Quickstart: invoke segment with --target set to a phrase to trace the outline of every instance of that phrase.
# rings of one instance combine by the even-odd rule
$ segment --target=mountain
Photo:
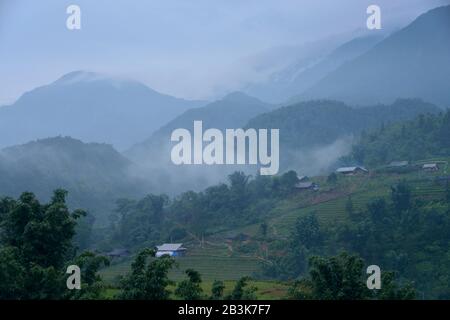
[[[34,192],[40,199],[48,200],[55,189],[60,188],[66,189],[69,193],[68,201],[72,208],[79,207],[87,209],[100,221],[104,221],[106,216],[113,207],[116,198],[141,194],[146,184],[133,173],[133,164],[109,145],[105,144],[91,143],[87,144],[69,137],[55,137],[35,141],[24,144],[6,148],[0,151],[0,196],[7,196],[16,197],[25,191]]]
[[[220,130],[242,128],[252,118],[262,113],[272,110],[273,106],[240,92],[234,92],[229,94],[222,99],[211,103],[203,107],[191,109],[171,121],[157,131],[148,139],[143,142],[132,147],[123,154],[140,166],[144,176],[150,177],[161,190],[172,194],[190,189],[200,189],[222,180],[229,173],[236,170],[237,166],[176,166],[170,160],[171,148],[176,144],[170,140],[172,131],[179,128],[188,129],[192,134],[194,121],[199,120],[203,121],[203,130],[210,128],[216,128]]]
[[[321,52],[318,50],[314,51],[315,60],[310,57],[301,59],[272,74],[267,81],[254,84],[247,86],[244,91],[263,100],[273,102],[284,102],[290,97],[298,95],[310,87],[340,66],[366,52],[383,39],[383,36],[378,34],[372,35],[366,35],[357,37],[349,41],[342,43],[330,52],[323,50]]]
[[[361,139],[352,147],[352,152],[346,161],[362,163],[368,166],[382,166],[394,161],[407,160],[411,162],[428,158],[437,158],[448,157],[450,154],[450,111],[448,110],[444,113],[440,113],[436,115],[422,115],[412,120],[402,122],[390,125],[379,129],[371,130],[369,133],[362,135]]]
[[[368,105],[376,103],[390,103],[398,98],[420,98],[443,107],[450,107],[450,6],[444,6],[432,10],[420,16],[408,26],[393,34],[362,55],[340,67],[300,95],[296,100],[307,100],[320,98],[340,100],[351,104]]]
[[[166,148],[170,146],[170,136],[173,130],[180,128],[185,128],[192,131],[194,121],[201,120],[203,123],[203,129],[214,128],[221,130],[228,128],[242,128],[252,118],[262,113],[272,110],[273,106],[241,92],[234,92],[227,95],[220,100],[211,103],[203,107],[190,109],[169,122],[158,130],[148,139],[141,143],[134,146],[124,153],[136,162],[141,162],[149,150],[156,148]]]
[[[420,114],[436,114],[441,110],[436,106],[417,99],[400,99],[391,105],[377,105],[364,108],[353,108],[341,102],[329,100],[319,100],[299,103],[259,115],[249,121],[246,128],[278,128],[280,132],[280,161],[282,169],[292,168],[306,174],[318,174],[329,169],[338,158],[350,152],[354,139],[360,135],[363,131],[396,122],[411,119]]]
[[[199,101],[188,101],[161,94],[136,81],[117,79],[90,72],[77,71],[65,75],[53,83],[35,89],[22,95],[14,104],[0,108],[0,147],[8,146],[27,142],[36,139],[45,138],[59,135],[75,137],[84,141],[109,143],[120,150],[129,147],[133,144],[146,138],[161,125],[190,108],[202,106],[205,102]]]

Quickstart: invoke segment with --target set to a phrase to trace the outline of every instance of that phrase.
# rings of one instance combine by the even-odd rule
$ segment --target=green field
[[[267,300],[272,300],[283,299],[287,297],[289,285],[287,283],[283,283],[275,281],[250,281],[249,286],[257,288],[257,290],[255,293],[258,299]],[[224,296],[225,296],[231,293],[237,281],[227,280],[223,282],[225,286],[224,292]],[[105,290],[103,297],[105,299],[113,299],[115,295],[119,294],[119,289],[109,288]],[[203,281],[201,286],[205,295],[210,295],[213,281]],[[175,287],[170,285],[169,290],[173,292]],[[176,296],[172,296],[173,300],[177,298]]]
[[[207,243],[202,246],[192,243],[184,245],[188,248],[188,254],[183,257],[179,257],[175,258],[177,265],[170,273],[170,278],[176,281],[184,278],[184,271],[190,267],[200,272],[204,280],[236,280],[244,276],[253,276],[259,267],[260,260],[256,257],[240,255],[229,251],[225,245],[212,245]],[[102,278],[108,283],[114,283],[118,276],[127,273],[130,269],[131,259],[118,263],[114,263],[109,267],[101,271]]]

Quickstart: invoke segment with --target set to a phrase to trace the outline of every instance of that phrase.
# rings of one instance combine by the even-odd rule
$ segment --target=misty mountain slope
[[[325,54],[316,51],[316,59],[302,60],[283,69],[271,75],[267,82],[249,85],[244,91],[252,95],[268,101],[282,102],[293,96],[298,95],[310,87],[346,62],[351,60],[366,52],[382,40],[383,36],[378,34],[361,36],[343,43],[329,53]]]
[[[63,188],[69,191],[69,204],[73,207],[80,207],[88,209],[101,221],[113,206],[116,199],[127,195],[131,196],[141,194],[145,184],[133,175],[133,164],[110,146],[106,144],[91,143],[87,144],[69,137],[56,137],[31,142],[21,145],[6,148],[0,151],[0,196],[9,196],[16,197],[24,191],[34,192],[39,198],[47,200],[52,195],[52,191],[58,188]]]
[[[420,16],[408,26],[387,38],[366,53],[352,61],[345,64],[327,76],[295,99],[306,100],[320,98],[340,100],[352,104],[360,104],[367,105],[377,103],[390,103],[398,98],[420,98],[443,107],[450,107],[450,6],[444,6],[432,10]]]
[[[283,168],[292,168],[308,174],[317,174],[326,169],[340,157],[350,152],[353,141],[362,131],[388,124],[413,118],[420,114],[435,114],[441,110],[436,106],[417,99],[400,99],[391,105],[379,105],[363,108],[353,108],[341,102],[328,100],[321,100],[304,102],[278,109],[258,116],[250,120],[246,128],[278,128],[280,132],[280,161]]]
[[[229,94],[222,99],[211,103],[203,107],[190,109],[166,124],[158,130],[148,139],[142,143],[136,145],[125,152],[127,156],[139,163],[145,158],[149,150],[156,148],[168,148],[171,144],[170,137],[173,130],[180,128],[186,128],[192,132],[194,121],[201,120],[203,123],[203,129],[214,128],[222,130],[227,129],[241,128],[252,118],[262,113],[272,110],[273,106],[240,92],[235,92]]]
[[[203,130],[210,128],[216,128],[220,130],[242,128],[249,120],[257,115],[272,110],[273,106],[239,92],[234,92],[217,101],[211,103],[204,107],[189,110],[174,119],[154,133],[148,140],[134,146],[125,152],[125,155],[138,165],[141,170],[139,174],[143,177],[151,177],[160,190],[167,193],[174,194],[191,189],[199,190],[207,186],[224,180],[226,175],[243,168],[235,165],[196,166],[186,165],[177,166],[171,162],[171,149],[177,143],[170,140],[172,131],[179,128],[188,129],[192,134],[195,119],[203,121]]]
[[[89,142],[103,142],[112,144],[119,149],[124,149],[139,141],[143,140],[163,124],[190,108],[201,106],[205,102],[197,101],[188,101],[161,94],[136,81],[132,81],[109,78],[99,74],[89,72],[77,71],[65,75],[51,84],[37,88],[24,94],[12,105],[0,108],[0,147],[8,146],[27,142],[31,140],[61,135],[67,135]]]

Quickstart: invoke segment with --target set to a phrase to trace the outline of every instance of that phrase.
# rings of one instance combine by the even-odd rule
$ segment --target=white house
[[[431,171],[438,171],[439,169],[438,164],[436,163],[426,163],[428,164],[424,164],[422,168],[424,169],[422,170]]]
[[[368,173],[368,171],[366,168],[359,166],[355,166],[351,167],[342,167],[337,169],[336,172],[339,173],[346,175],[354,175],[360,173]]]
[[[311,182],[300,182],[295,185],[295,187],[296,189],[301,190],[312,190],[317,191],[319,190],[319,186],[315,183]]]
[[[180,256],[184,255],[187,249],[183,247],[182,248],[182,243],[165,243],[165,244],[155,247],[157,248],[156,257],[160,257],[166,255],[174,257]]]

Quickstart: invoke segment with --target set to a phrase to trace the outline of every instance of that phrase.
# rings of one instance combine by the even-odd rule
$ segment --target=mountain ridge
[[[367,105],[379,103],[390,103],[399,98],[420,98],[443,107],[450,107],[450,101],[450,41],[450,5],[433,9],[419,16],[412,23],[383,40],[366,53],[343,65],[328,75],[302,94],[290,100],[292,102],[301,100],[322,99],[334,99],[355,105]]]
[[[124,149],[150,135],[162,123],[166,122],[190,108],[202,106],[205,101],[191,101],[177,98],[162,94],[137,81],[112,78],[104,75],[91,72],[75,71],[64,75],[48,85],[41,86],[25,93],[13,104],[0,108],[0,147],[24,143],[31,140],[45,138],[59,135],[76,137],[84,141],[90,141],[110,143],[119,149]]]

